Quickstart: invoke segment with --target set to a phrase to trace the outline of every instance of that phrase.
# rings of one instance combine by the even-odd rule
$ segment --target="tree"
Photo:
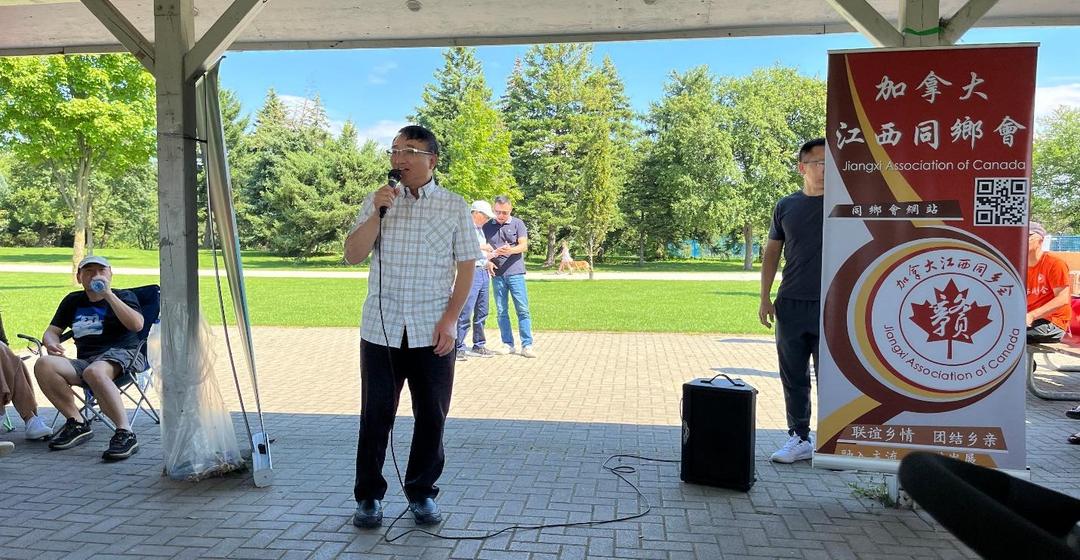
[[[346,122],[339,137],[333,138],[328,131],[328,122],[318,97],[313,97],[303,108],[290,113],[273,90],[269,90],[263,107],[257,113],[254,131],[241,142],[246,154],[242,160],[237,204],[243,244],[247,247],[260,247],[282,255],[301,259],[334,248],[341,242],[365,195],[383,182],[387,161],[374,142],[368,142],[362,148],[357,146],[358,133],[353,122]]]
[[[431,130],[443,145],[453,146],[455,142],[465,139],[455,136],[455,132],[460,132],[463,124],[459,117],[467,110],[475,110],[476,99],[482,99],[486,107],[493,93],[487,86],[483,75],[481,63],[476,57],[476,49],[468,47],[454,47],[444,50],[444,66],[434,74],[435,82],[425,85],[422,95],[423,104],[417,107],[415,114],[410,116],[410,120]],[[441,174],[448,174],[456,156],[460,151],[453,153],[447,149],[441,156],[436,170]],[[475,105],[471,108],[467,107],[470,103]],[[455,120],[459,121],[457,125],[453,124]]]
[[[157,207],[157,182],[156,167],[149,161],[140,167],[132,169],[126,174],[108,180],[98,188],[103,194],[99,197],[95,233],[96,243],[100,246],[133,246],[146,250],[156,249],[159,235],[159,225]]]
[[[725,108],[723,129],[732,137],[732,154],[738,168],[732,207],[743,236],[745,270],[752,270],[754,230],[767,225],[776,201],[801,186],[801,180],[797,172],[797,150],[803,142],[824,135],[826,86],[823,81],[798,74],[795,68],[776,67],[756,70],[746,77],[721,80],[719,87],[721,102]]]
[[[571,232],[575,223],[574,212],[583,181],[578,158],[580,148],[584,142],[578,121],[583,109],[582,93],[585,82],[594,70],[589,62],[592,46],[580,44],[552,44],[532,46],[522,60],[517,61],[509,79],[502,103],[504,116],[512,134],[510,150],[515,177],[525,196],[519,212],[530,223],[531,239],[538,247],[543,242],[546,246],[545,266],[550,266],[554,261],[557,239],[563,234]]]
[[[256,115],[254,129],[245,142],[246,155],[237,173],[236,190],[238,194],[236,209],[241,242],[245,248],[267,247],[274,218],[269,211],[266,190],[282,183],[281,168],[288,153],[299,151],[310,151],[311,146],[303,146],[300,135],[296,133],[283,102],[271,87],[267,93],[264,103]]]
[[[41,166],[73,215],[73,244],[72,271],[88,250],[93,251],[92,236],[96,193],[92,179],[98,173],[106,177],[118,177],[148,162],[155,149],[155,110],[154,79],[133,56],[115,54],[1,58],[0,63],[0,131],[0,147],[10,150],[22,165]]]
[[[61,241],[71,242],[70,233],[73,223],[70,213],[51,182],[49,171],[42,166],[15,165],[14,156],[8,155],[4,158],[12,163],[6,174],[5,186],[0,191],[0,213],[3,230],[0,234],[0,244],[19,246],[42,246],[53,245]]]
[[[590,264],[589,275],[592,279],[596,255],[609,232],[619,226],[621,216],[618,203],[626,176],[630,139],[633,134],[629,104],[613,64],[606,57],[602,68],[587,78],[583,92],[583,114],[579,120],[582,129],[579,134],[586,140],[581,147],[583,188],[578,197],[578,216],[579,230],[584,242]]]
[[[646,214],[634,220],[640,227],[651,225],[660,227],[638,233],[653,244],[664,245],[690,239],[709,241],[737,216],[732,204],[737,170],[732,159],[732,137],[723,126],[725,110],[717,96],[717,83],[706,66],[699,66],[681,74],[674,72],[665,87],[665,97],[652,105],[647,121],[654,135],[654,142],[644,162],[645,176],[636,184],[634,196],[637,203],[649,203],[649,208],[638,207],[630,210]],[[639,260],[643,260],[646,244],[644,240]]]
[[[1080,108],[1061,106],[1044,118],[1034,144],[1033,157],[1033,215],[1044,222],[1050,231],[1080,233]]]
[[[474,88],[466,93],[457,116],[449,122],[444,132],[444,155],[451,162],[443,179],[443,185],[468,200],[490,200],[501,193],[517,199],[521,193],[517,188],[510,157],[510,133],[503,122],[501,113],[492,107],[482,91]]]

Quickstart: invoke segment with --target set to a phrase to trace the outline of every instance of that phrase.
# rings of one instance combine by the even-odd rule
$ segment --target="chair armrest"
[[[16,334],[17,338],[20,338],[26,340],[35,346],[35,348],[29,348],[33,352],[38,355],[40,355],[42,351],[43,343],[40,339],[28,335],[22,334]]]

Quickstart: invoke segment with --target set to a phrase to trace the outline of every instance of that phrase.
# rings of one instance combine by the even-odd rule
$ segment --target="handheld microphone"
[[[388,172],[387,177],[388,183],[392,188],[397,189],[400,183],[401,177],[401,171],[398,169],[392,169]],[[385,217],[388,207],[386,206],[379,206],[379,214],[380,218]]]

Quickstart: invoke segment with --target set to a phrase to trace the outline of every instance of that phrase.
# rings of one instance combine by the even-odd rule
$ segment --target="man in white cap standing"
[[[138,334],[145,324],[138,300],[132,291],[111,289],[112,272],[110,264],[104,257],[90,256],[83,259],[78,266],[77,278],[84,289],[70,293],[63,299],[42,338],[47,354],[37,360],[34,370],[39,386],[48,399],[68,420],[48,444],[52,450],[64,450],[83,444],[94,437],[89,423],[83,418],[70,387],[77,386],[92,390],[101,410],[117,428],[102,458],[108,461],[124,460],[138,451],[137,437],[131,430],[118,387],[147,366],[145,358],[139,351]],[[74,359],[66,357],[59,337],[68,327],[72,330],[77,353]]]
[[[495,267],[490,259],[494,256],[494,249],[487,241],[482,227],[496,217],[490,203],[484,200],[477,200],[471,204],[471,215],[477,240],[484,258],[476,261],[472,283],[468,297],[457,322],[457,361],[466,361],[468,356],[488,358],[494,356],[495,352],[487,348],[484,327],[489,308],[489,279]],[[465,339],[471,324],[473,331],[471,348],[467,347]]]

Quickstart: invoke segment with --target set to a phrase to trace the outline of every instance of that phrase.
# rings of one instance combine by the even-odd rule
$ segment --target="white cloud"
[[[376,85],[384,85],[390,82],[388,76],[392,71],[398,67],[397,63],[392,61],[388,61],[375,66],[369,73],[367,78],[369,84]]]
[[[1037,122],[1048,115],[1054,110],[1062,105],[1073,107],[1080,108],[1080,83],[1070,83],[1055,86],[1039,87],[1036,89],[1035,100],[1035,117]]]
[[[380,120],[367,126],[363,126],[357,125],[358,129],[358,144],[362,146],[367,140],[374,140],[381,148],[389,148],[399,129],[411,123],[405,121],[385,120]]]

